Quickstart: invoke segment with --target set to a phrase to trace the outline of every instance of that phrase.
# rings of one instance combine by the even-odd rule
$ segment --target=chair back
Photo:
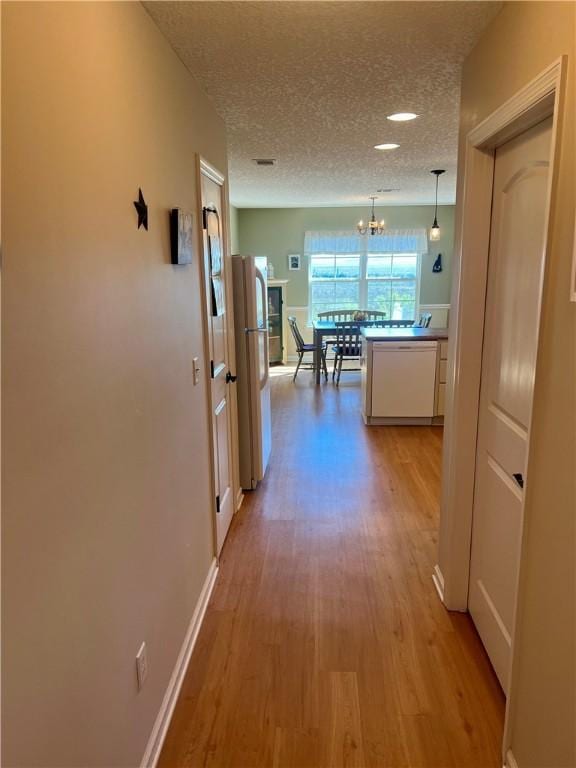
[[[386,317],[386,312],[382,311],[372,310],[358,310],[364,316],[366,321],[383,321]]]
[[[346,357],[357,357],[360,353],[360,327],[357,323],[337,322],[336,341],[336,345],[338,349],[338,353]]]
[[[338,322],[348,322],[352,321],[353,317],[357,310],[352,310],[347,309],[343,310],[334,310],[319,312],[318,317],[319,320],[324,320]]]
[[[295,316],[290,316],[287,318],[295,343],[297,352],[300,353],[304,346],[304,340],[299,330]]]
[[[414,324],[418,327],[428,328],[430,324],[432,317],[432,313],[428,312],[424,312],[426,313],[421,313],[418,322]]]
[[[414,322],[409,320],[376,320],[368,322],[362,324],[366,327],[385,328],[406,328],[414,326]]]

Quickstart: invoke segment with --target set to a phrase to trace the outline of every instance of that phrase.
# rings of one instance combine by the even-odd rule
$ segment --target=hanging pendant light
[[[440,227],[437,220],[438,194],[438,181],[441,174],[445,173],[445,169],[437,169],[430,172],[436,176],[435,208],[435,212],[433,225],[430,230],[429,237],[430,241],[436,241],[440,240]]]
[[[369,235],[383,234],[385,227],[385,222],[382,218],[379,223],[376,219],[374,207],[376,196],[371,196],[369,198],[372,202],[371,216],[366,226],[361,218],[357,225],[357,231],[362,235],[371,234]]]

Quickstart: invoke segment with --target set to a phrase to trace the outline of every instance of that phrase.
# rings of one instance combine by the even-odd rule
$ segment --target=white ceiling
[[[377,204],[391,205],[434,203],[434,180],[428,171],[442,167],[448,171],[440,180],[439,202],[454,203],[460,78],[461,64],[487,24],[501,8],[501,2],[467,2],[303,1],[223,2],[145,2],[145,7],[214,104],[228,127],[230,199],[238,207],[273,207],[366,205],[368,196],[383,188],[399,188],[398,192],[381,193]],[[398,111],[414,111],[421,116],[410,123],[391,123],[385,116]],[[277,164],[269,169],[255,166],[253,158],[276,158]],[[398,142],[401,148],[384,152],[373,149],[375,143]]]

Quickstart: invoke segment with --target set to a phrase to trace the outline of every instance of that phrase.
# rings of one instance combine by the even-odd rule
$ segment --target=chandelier
[[[376,196],[370,196],[372,203],[371,215],[369,220],[365,226],[362,218],[357,225],[357,231],[362,235],[371,234],[369,235],[383,234],[385,227],[385,222],[383,219],[379,222],[376,220],[374,208]]]

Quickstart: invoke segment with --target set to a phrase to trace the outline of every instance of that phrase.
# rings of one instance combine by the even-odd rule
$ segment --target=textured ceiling
[[[240,207],[273,207],[366,204],[368,196],[383,188],[399,188],[397,192],[381,193],[377,204],[421,204],[434,202],[434,180],[429,171],[433,168],[448,169],[440,181],[439,201],[454,203],[460,76],[462,62],[489,21],[502,6],[499,2],[469,2],[304,1],[222,2],[145,2],[145,7],[205,91],[226,123],[229,143],[229,173],[231,202]],[[398,111],[415,111],[421,117],[409,123],[391,123],[385,116]],[[384,152],[373,149],[376,143],[397,142],[401,148]],[[256,167],[253,158],[276,158],[275,167]]]

